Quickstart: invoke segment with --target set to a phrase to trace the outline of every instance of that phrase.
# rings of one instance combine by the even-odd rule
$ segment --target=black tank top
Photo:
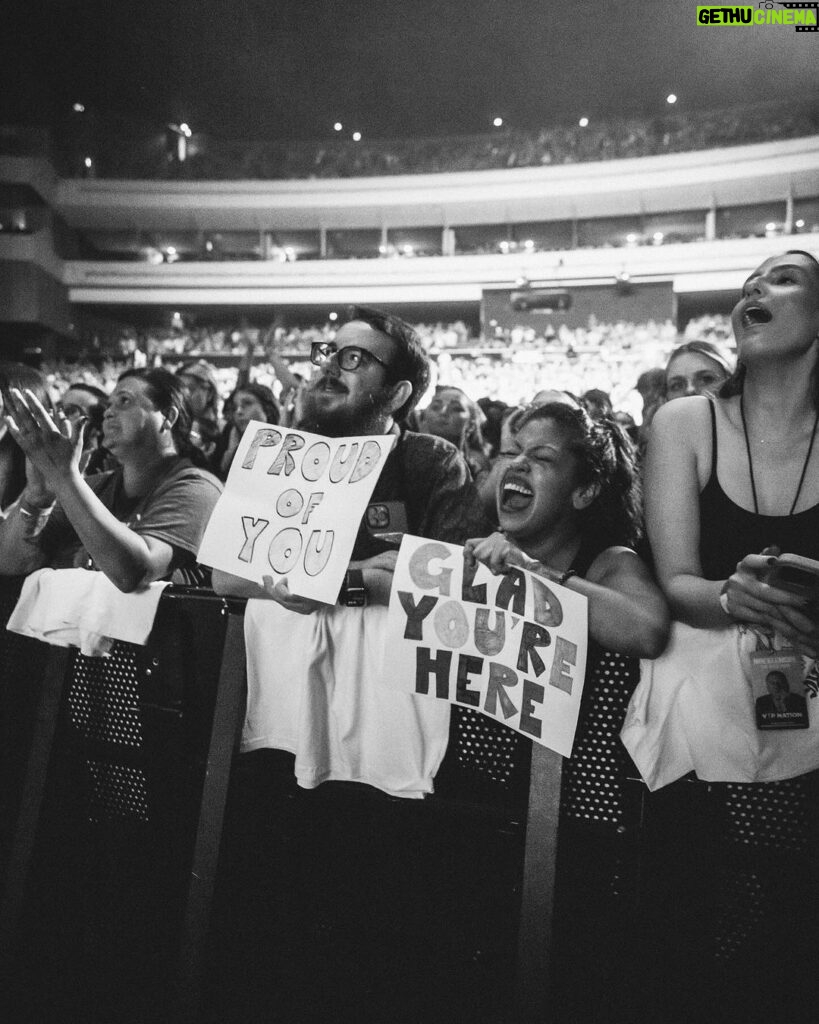
[[[790,516],[768,516],[745,510],[729,499],[719,484],[717,472],[717,459],[718,453],[715,409],[712,401],[710,405],[712,428],[712,465],[710,477],[700,494],[699,508],[700,530],[700,557],[704,578],[711,580],[725,579],[735,571],[737,563],[749,553],[760,553],[766,546],[777,545],[783,553],[794,553],[819,560],[819,504]]]

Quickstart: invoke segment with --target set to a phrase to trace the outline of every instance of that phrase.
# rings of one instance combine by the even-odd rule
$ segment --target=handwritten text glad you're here
[[[587,641],[587,603],[584,597],[519,568],[494,577],[484,565],[472,567],[464,563],[462,547],[405,536],[393,579],[386,646],[385,678],[398,689],[471,707],[562,754],[569,755],[575,731],[585,672]]]
[[[358,526],[394,440],[393,436],[329,438],[301,431],[281,429],[253,421],[246,430],[233,461],[224,492],[209,523],[198,557],[203,563],[257,582],[265,575],[288,578],[291,592],[331,604],[335,602],[352,552]]]

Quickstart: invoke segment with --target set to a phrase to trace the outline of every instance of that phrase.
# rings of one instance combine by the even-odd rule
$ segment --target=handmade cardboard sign
[[[253,421],[247,427],[235,454],[224,490],[212,513],[197,557],[201,563],[259,583],[265,574],[277,579],[287,577],[290,592],[330,604],[335,604],[352,552],[358,528],[376,482],[396,438],[392,435],[333,438]]]
[[[587,598],[520,568],[496,577],[483,565],[465,568],[462,547],[405,535],[403,539],[393,580],[389,612],[384,674],[385,683],[398,689],[473,708],[566,757],[571,754],[585,674],[587,646]]]

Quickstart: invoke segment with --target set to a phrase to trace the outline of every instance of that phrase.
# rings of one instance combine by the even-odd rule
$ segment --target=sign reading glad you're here
[[[587,637],[587,600],[583,596],[519,568],[495,577],[485,566],[465,567],[462,547],[404,535],[391,590],[383,676],[385,684],[404,691],[473,708],[566,757],[571,754],[586,669]]]
[[[395,439],[393,435],[332,438],[253,421],[246,428],[232,463],[224,490],[212,513],[197,557],[201,563],[258,583],[267,575],[277,580],[286,577],[291,593],[335,605],[352,552],[361,519]]]

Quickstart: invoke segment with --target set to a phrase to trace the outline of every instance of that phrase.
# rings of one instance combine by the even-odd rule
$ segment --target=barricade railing
[[[82,803],[90,820],[147,821],[150,814],[167,826],[178,813],[185,827],[176,853],[182,853],[184,894],[174,960],[175,1019],[192,1021],[196,1017],[204,947],[217,864],[229,775],[243,709],[245,670],[243,630],[244,602],[222,599],[208,591],[170,586],[162,595],[153,632],[145,649],[116,642],[110,658],[86,658],[73,649],[51,648],[43,678],[27,680],[40,688],[39,702],[6,862],[0,909],[0,956],[7,967],[13,961],[15,940],[28,889],[36,843],[59,733],[71,733],[71,754],[84,761],[86,785]]]
[[[61,728],[81,737],[72,753],[86,764],[85,812],[92,819],[146,819],[167,827],[185,825],[180,850],[187,866],[176,950],[174,1020],[197,1019],[203,964],[231,766],[245,704],[244,602],[221,599],[208,591],[168,587],[161,600],[154,629],[145,648],[117,644],[110,659],[88,659],[74,651],[54,647],[49,656],[7,860],[0,909],[0,954],[9,964],[26,895],[54,751]],[[525,830],[516,967],[516,1021],[544,1021],[550,1014],[550,969],[563,758],[470,711],[455,707],[449,751],[436,784],[436,794],[425,802],[432,812],[454,802],[507,819],[514,829]],[[106,759],[114,747],[118,757]]]

